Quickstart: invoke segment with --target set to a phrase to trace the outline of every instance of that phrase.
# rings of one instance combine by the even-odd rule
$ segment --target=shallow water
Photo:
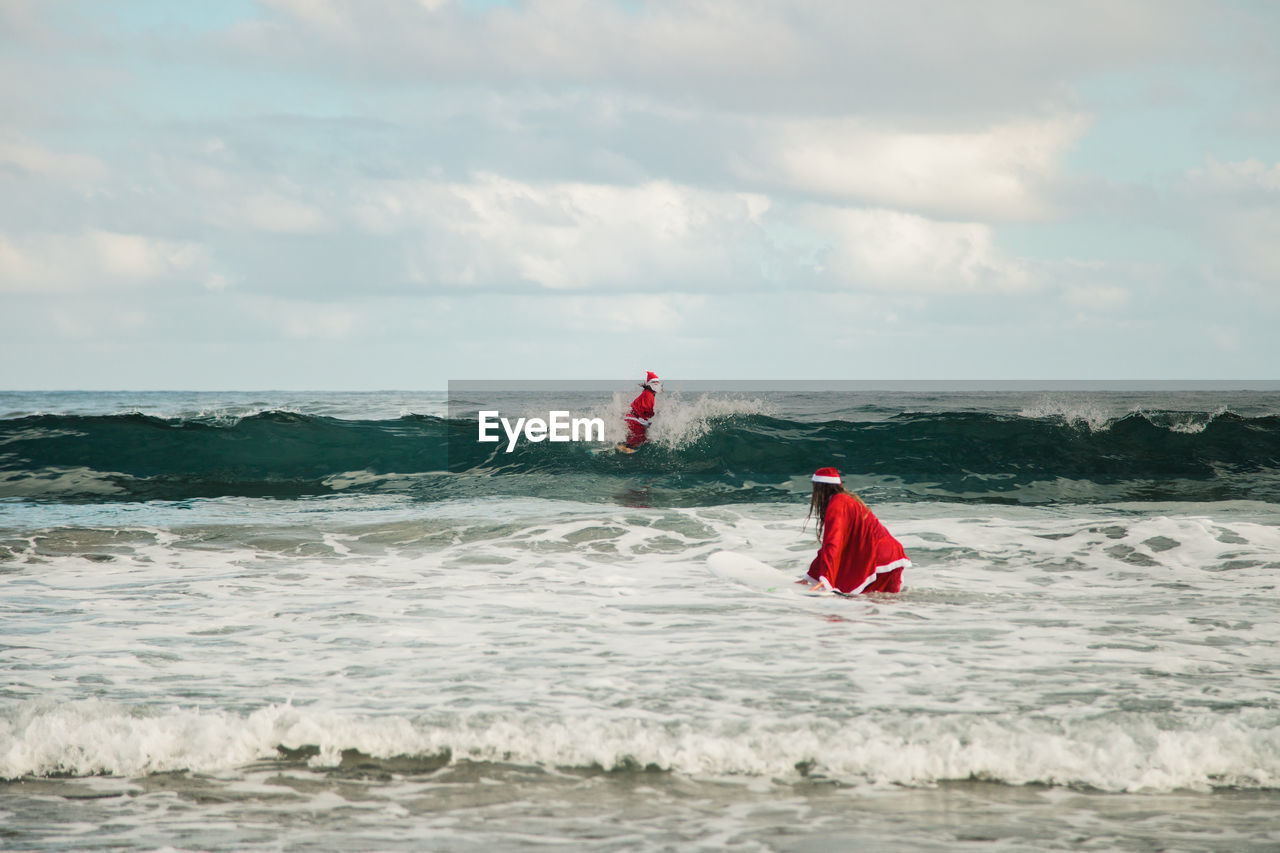
[[[1265,792],[1110,794],[1036,786],[1011,787],[985,782],[947,782],[931,788],[849,788],[827,782],[703,781],[671,774],[566,772],[499,764],[462,762],[423,775],[372,765],[324,771],[259,767],[227,776],[156,774],[136,779],[40,780],[5,785],[5,834],[13,849],[154,849],[171,845],[186,849],[409,850],[646,849],[823,851],[857,846],[880,850],[1028,849],[1257,851],[1276,849],[1276,797]]]

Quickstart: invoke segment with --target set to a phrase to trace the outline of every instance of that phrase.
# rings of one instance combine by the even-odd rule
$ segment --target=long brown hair
[[[825,513],[832,498],[837,494],[848,494],[860,503],[862,502],[857,494],[846,491],[842,484],[834,483],[822,483],[814,482],[813,487],[809,512],[805,522],[806,526],[809,519],[817,516],[817,527],[816,531],[817,539],[822,542],[825,524]]]

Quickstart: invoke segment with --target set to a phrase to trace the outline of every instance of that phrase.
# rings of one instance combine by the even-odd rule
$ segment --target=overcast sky
[[[524,1],[392,0],[0,0],[0,388],[433,389],[462,378],[617,378],[655,370],[665,378],[946,379],[1277,378],[1280,358],[1280,4],[1275,2],[962,2],[535,0]]]

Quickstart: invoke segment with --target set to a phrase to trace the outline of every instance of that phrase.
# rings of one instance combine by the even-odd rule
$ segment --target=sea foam
[[[447,754],[456,760],[485,760],[555,767],[650,768],[697,776],[826,777],[850,783],[929,785],[945,780],[976,779],[1006,783],[1081,786],[1107,791],[1149,792],[1224,787],[1271,789],[1280,787],[1280,711],[1248,708],[1232,714],[1115,712],[1067,720],[1030,715],[977,715],[851,714],[844,718],[734,719],[698,725],[675,719],[605,716],[553,718],[514,714],[413,718],[395,715],[367,717],[275,704],[245,714],[177,708],[131,708],[90,699],[67,703],[28,702],[0,717],[0,776],[11,778],[59,774],[132,776],[171,771],[232,771],[256,761],[280,757],[283,749],[308,753],[311,768],[337,766],[348,749],[377,758]]]

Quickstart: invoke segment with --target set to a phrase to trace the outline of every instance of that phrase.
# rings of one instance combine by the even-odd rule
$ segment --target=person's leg
[[[903,569],[898,568],[891,571],[878,575],[875,580],[864,589],[864,592],[883,592],[896,593],[901,591],[901,580]]]
[[[626,442],[628,446],[635,448],[646,442],[647,438],[646,431],[644,427],[634,422],[629,422],[628,436]]]

